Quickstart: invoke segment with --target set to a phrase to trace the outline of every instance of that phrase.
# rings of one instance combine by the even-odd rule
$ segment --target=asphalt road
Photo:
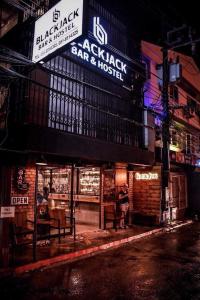
[[[52,268],[25,274],[19,277],[6,279],[0,281],[0,299],[23,299],[27,300],[38,299],[60,299],[99,300],[97,299],[114,300],[128,299],[135,300],[174,300],[178,299],[183,300],[196,300],[200,299],[200,223],[196,223],[192,225],[187,226],[173,232],[167,233],[138,241],[114,250],[110,250],[100,255],[69,264],[64,264]]]

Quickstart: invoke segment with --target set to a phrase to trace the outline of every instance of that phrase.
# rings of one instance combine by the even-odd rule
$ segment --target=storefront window
[[[98,168],[80,168],[79,171],[79,194],[92,195],[99,195],[100,193],[100,169]]]
[[[50,183],[51,179],[50,181],[51,174],[50,170],[46,169],[40,169],[38,173],[38,192],[42,194],[45,186],[46,187],[49,189],[50,189]]]
[[[65,168],[57,168],[59,169],[52,170],[52,180],[51,191],[52,193],[61,194],[66,194],[70,193],[70,183],[71,173],[71,169]]]
[[[38,170],[38,201],[42,203],[42,199],[46,199],[48,202],[49,209],[56,208],[60,208],[69,209],[69,203],[71,187],[71,168],[67,166],[65,167],[61,167],[61,168],[51,166],[53,167],[48,167],[42,168]]]
[[[59,168],[51,167],[53,168],[44,169],[40,169],[38,175],[38,192],[42,192],[44,187],[47,187],[49,192],[51,193],[62,194],[66,194],[70,193],[70,187],[71,169],[69,168]]]

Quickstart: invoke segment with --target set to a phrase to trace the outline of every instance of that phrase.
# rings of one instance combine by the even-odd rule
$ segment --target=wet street
[[[195,224],[181,228],[175,231],[144,239],[90,258],[68,264],[63,264],[55,267],[34,272],[10,279],[3,279],[0,281],[1,299],[24,299],[28,300],[37,299],[68,299],[72,300],[79,299],[96,300],[100,299],[111,300],[129,299],[136,300],[174,300],[178,299],[183,300],[196,300],[200,299],[200,222]]]

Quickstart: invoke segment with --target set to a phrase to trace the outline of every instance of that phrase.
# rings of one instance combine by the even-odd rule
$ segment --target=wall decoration
[[[23,167],[19,167],[17,168],[16,181],[16,186],[17,190],[24,192],[28,191],[29,187],[29,183],[26,182],[25,175],[25,168]]]

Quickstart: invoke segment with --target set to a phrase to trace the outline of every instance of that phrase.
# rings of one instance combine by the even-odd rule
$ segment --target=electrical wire
[[[150,93],[155,97],[157,94],[158,98],[156,103],[152,103],[152,106],[156,108],[161,105],[161,100],[159,100],[160,96],[160,91],[157,86],[153,83],[149,81],[145,84],[147,85],[151,85],[151,91],[147,91]],[[179,94],[184,98],[187,100],[187,97],[180,92],[180,88],[179,90]],[[155,76],[161,80],[161,78],[152,72],[149,73],[154,76]],[[8,60],[5,56],[1,56],[2,59],[6,61],[6,58],[8,62],[9,61],[9,57]],[[13,60],[13,57],[10,62],[16,63],[19,61],[17,60]],[[85,82],[80,82],[83,84],[88,84]],[[16,53],[13,53],[14,57],[15,57]],[[142,73],[140,74],[143,76],[145,76]],[[168,95],[169,97],[169,94]]]
[[[117,118],[118,119],[131,123],[137,126],[148,128],[153,130],[154,128],[153,126],[145,125],[142,123],[135,121],[135,120],[120,116],[119,114],[113,113],[107,110],[102,109],[97,106],[90,103],[87,99],[83,99],[75,97],[71,95],[67,95],[61,91],[57,91],[57,90],[53,88],[49,88],[49,87],[42,84],[25,76],[18,73],[10,70],[11,74],[13,74],[21,78],[33,83],[46,89],[48,89],[53,92],[59,94],[64,97],[72,99],[79,102],[83,104],[89,108],[91,108],[97,111]],[[3,67],[2,66],[1,69],[5,69],[7,72],[8,70]]]

